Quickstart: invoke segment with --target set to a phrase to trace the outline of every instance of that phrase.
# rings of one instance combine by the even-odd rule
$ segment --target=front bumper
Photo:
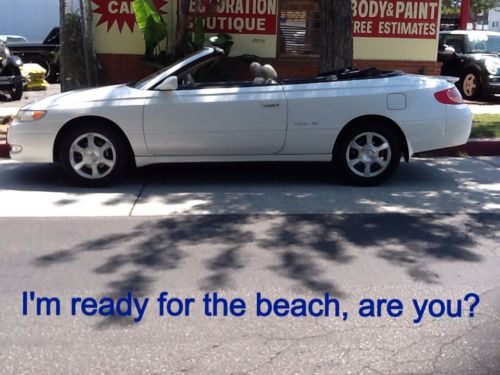
[[[0,90],[13,90],[16,86],[17,84],[22,83],[24,82],[22,76],[14,75],[10,76],[0,76]]]
[[[7,142],[11,147],[10,157],[14,160],[25,162],[42,163],[53,163],[53,157],[54,135],[52,132],[40,131],[41,126],[36,121],[32,123],[13,123],[10,128],[7,135]]]
[[[489,95],[500,94],[500,76],[496,75],[491,75],[486,78],[484,88],[484,93]]]

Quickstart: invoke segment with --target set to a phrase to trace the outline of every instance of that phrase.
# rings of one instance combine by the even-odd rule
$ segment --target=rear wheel
[[[100,186],[108,184],[123,174],[129,166],[130,156],[125,142],[119,133],[106,125],[92,125],[87,125],[75,127],[64,134],[59,147],[59,160],[66,174],[72,179],[77,182],[89,186]]]
[[[397,135],[390,127],[381,122],[374,121],[355,124],[342,135],[337,144],[334,151],[334,158],[333,163],[337,166],[337,170],[352,183],[365,186],[376,185],[383,182],[393,175],[399,164],[401,157],[401,145]]]

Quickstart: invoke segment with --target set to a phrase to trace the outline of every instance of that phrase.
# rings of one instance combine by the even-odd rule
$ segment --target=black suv
[[[54,27],[46,37],[43,42],[18,42],[8,43],[8,47],[12,53],[20,57],[24,63],[36,63],[43,67],[46,71],[46,79],[50,82],[56,82],[59,77],[59,70],[60,70],[58,53],[59,47],[59,27]]]
[[[475,99],[485,96],[495,94],[500,94],[500,33],[496,32],[469,30],[457,30],[453,31],[444,31],[440,32],[438,53],[438,61],[443,63],[441,75],[454,76],[459,78],[457,86],[465,99]]]

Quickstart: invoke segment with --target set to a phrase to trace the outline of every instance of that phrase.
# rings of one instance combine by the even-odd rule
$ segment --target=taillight
[[[451,87],[453,88],[446,89],[438,92],[434,94],[434,95],[438,102],[442,103],[443,104],[449,104],[454,105],[461,104],[463,103],[463,99],[460,93],[456,87]]]

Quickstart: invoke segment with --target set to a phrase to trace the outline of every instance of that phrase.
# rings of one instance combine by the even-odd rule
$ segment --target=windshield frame
[[[208,58],[218,56],[223,54],[222,50],[212,47],[207,47],[199,51],[193,53],[165,68],[152,74],[133,84],[132,87],[142,90],[152,90],[167,78],[174,75],[180,75],[186,69],[203,62]]]

